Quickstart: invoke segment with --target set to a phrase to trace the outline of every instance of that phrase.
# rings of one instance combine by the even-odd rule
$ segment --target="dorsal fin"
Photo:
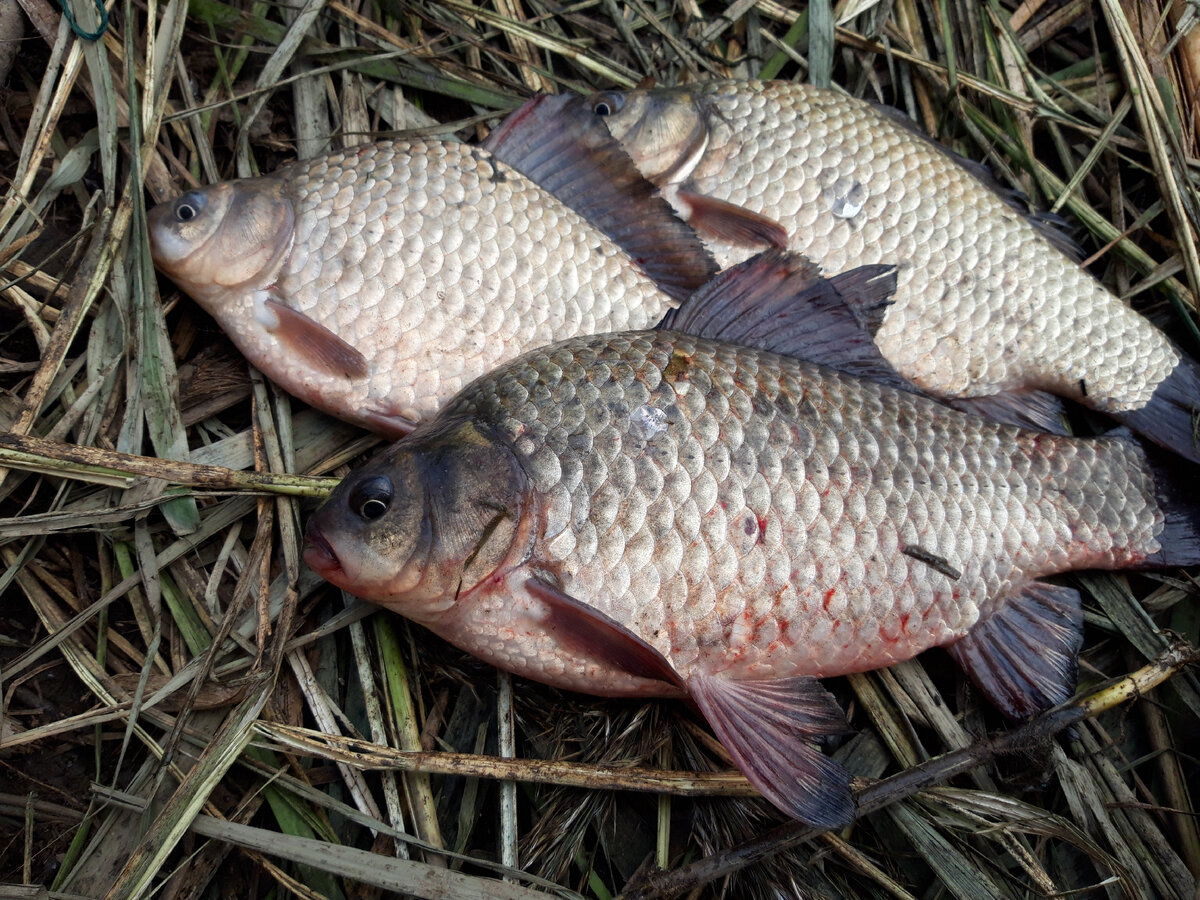
[[[693,229],[681,220],[653,183],[646,180],[600,119],[583,109],[586,99],[577,95],[537,95],[505,119],[482,144],[493,156],[547,190],[611,238],[671,297],[682,302],[717,272],[717,265]]]
[[[848,374],[864,377],[915,393],[921,392],[895,370],[880,352],[873,339],[895,288],[895,267],[879,265],[861,267],[831,278],[822,277],[817,266],[795,253],[771,249],[725,271],[705,285],[679,309],[670,311],[660,327],[765,350],[828,366]]]

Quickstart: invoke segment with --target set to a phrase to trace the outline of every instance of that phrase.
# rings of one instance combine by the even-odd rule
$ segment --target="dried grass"
[[[510,697],[495,673],[393,617],[379,614],[323,585],[300,565],[300,525],[313,500],[377,441],[293,403],[244,368],[210,320],[154,277],[145,239],[145,206],[190,185],[272,169],[286,159],[409,129],[474,139],[533,90],[579,90],[732,75],[805,78],[899,105],[927,130],[1082,227],[1091,270],[1196,351],[1200,71],[1196,6],[1148,0],[1027,0],[1018,7],[958,0],[817,0],[797,10],[776,2],[465,0],[321,0],[275,5],[258,0],[114,3],[101,41],[81,41],[47,0],[19,0],[31,22],[0,111],[5,191],[0,210],[1,421],[0,540],[0,881],[50,888],[50,896],[135,897],[379,896],[386,891],[425,897],[525,897],[540,889],[565,896],[1192,897],[1200,870],[1195,794],[1200,697],[1194,666],[1200,630],[1193,571],[1161,579],[1082,576],[1088,629],[1079,702],[1018,729],[1007,729],[937,653],[881,672],[832,681],[858,732],[835,752],[856,773],[863,818],[841,835],[814,836],[757,802],[710,735],[679,704],[590,701],[518,681]],[[101,27],[93,4],[67,0],[80,29]],[[1142,680],[1104,687],[1128,671]]]

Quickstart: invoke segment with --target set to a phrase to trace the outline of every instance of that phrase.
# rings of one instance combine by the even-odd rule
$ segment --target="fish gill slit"
[[[469,570],[474,560],[487,542],[498,526],[508,515],[508,510],[490,503],[484,503],[488,506],[492,506],[497,512],[482,529],[479,538],[471,552],[466,557],[461,567],[459,580],[455,592],[455,602],[459,599],[462,589],[462,578],[464,573]]]

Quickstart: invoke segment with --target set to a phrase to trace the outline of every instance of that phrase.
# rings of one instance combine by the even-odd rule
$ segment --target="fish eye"
[[[363,519],[372,520],[379,518],[389,509],[393,496],[393,487],[390,479],[385,476],[374,476],[363,481],[353,489],[349,501],[352,510],[358,513]]]
[[[175,204],[174,210],[177,221],[187,222],[196,218],[203,210],[205,204],[203,195],[197,191],[190,191],[179,198]]]
[[[618,113],[623,107],[624,103],[624,99],[621,94],[614,92],[604,92],[594,96],[591,101],[591,106],[594,113],[599,116],[605,117]]]

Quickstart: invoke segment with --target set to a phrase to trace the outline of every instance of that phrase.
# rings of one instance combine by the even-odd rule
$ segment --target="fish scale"
[[[561,190],[566,198],[589,202],[588,218],[519,171],[525,149],[498,141],[494,151],[441,140],[384,141],[292,164],[261,178],[219,183],[157,207],[150,215],[151,246],[156,264],[214,315],[246,356],[283,387],[314,406],[389,434],[404,433],[475,377],[525,349],[576,334],[651,326],[712,272],[712,263],[696,238],[638,174],[598,123],[598,137],[561,128],[547,141],[549,162],[577,176]],[[520,112],[524,126],[507,129],[510,143],[541,127],[540,117],[569,98],[538,98]],[[667,255],[646,265],[635,264],[629,253],[651,247]],[[611,183],[612,168],[630,173],[627,182]]]
[[[1035,224],[973,170],[892,113],[842,93],[789,82],[729,81],[596,94],[592,105],[643,173],[675,198],[676,206],[706,238],[708,247],[723,267],[747,259],[757,247],[733,242],[720,231],[729,224],[729,208],[709,210],[708,201],[718,201],[778,223],[787,248],[810,258],[828,275],[878,263],[897,265],[896,292],[873,338],[894,369],[928,393],[949,398],[977,398],[1031,390],[1051,391],[1112,415],[1177,452],[1200,462],[1195,423],[1200,395],[1200,368],[1149,322],[1118,299],[1047,238],[1048,228]]]
[[[1075,442],[1029,435],[769,354],[666,333],[570,342],[483,378],[446,413],[479,415],[509,437],[546,514],[538,562],[557,574],[566,593],[589,596],[589,604],[646,639],[685,677],[694,666],[708,666],[749,678],[831,674],[875,668],[960,636],[992,609],[991,600],[1048,571],[1116,562],[1115,546],[1152,554],[1163,517],[1137,498],[1153,494],[1122,441]],[[962,571],[957,582],[898,552],[905,545],[921,545]],[[666,426],[648,440],[632,414],[651,403],[666,414]],[[572,432],[583,421],[603,453],[573,449]],[[677,460],[711,475],[702,489]],[[672,359],[687,359],[675,381],[662,377]],[[735,632],[755,642],[736,641],[736,658],[723,657]],[[595,387],[598,403],[586,403],[578,381]],[[828,642],[835,631],[844,636],[831,654]],[[911,634],[897,627],[900,616],[909,616]]]
[[[1065,701],[1072,691],[1083,622],[1079,594],[1039,578],[1077,568],[1151,567],[1200,562],[1200,511],[1163,460],[1125,433],[1087,440],[1028,431],[956,410],[884,380],[864,379],[765,348],[811,340],[806,324],[787,313],[802,304],[822,323],[817,340],[844,338],[866,372],[876,350],[845,315],[848,290],[867,304],[888,288],[875,271],[825,281],[804,261],[768,254],[714,280],[692,299],[697,334],[668,329],[581,337],[532,351],[471,383],[431,421],[346,478],[309,522],[306,561],[332,583],[402,613],[496,666],[568,689],[613,696],[690,696],[749,780],[788,814],[825,828],[846,824],[854,814],[847,773],[812,746],[813,739],[840,731],[841,712],[815,679],[883,667],[943,644],[1006,715],[1022,718]],[[749,347],[716,336],[757,341]]]
[[[793,85],[763,87],[763,103],[743,104],[736,82],[707,94],[715,103],[714,122],[704,162],[690,176],[696,192],[736,202],[785,222],[796,221],[788,248],[807,255],[832,274],[860,265],[897,261],[900,265],[895,303],[875,338],[886,356],[923,388],[946,397],[990,394],[1028,385],[1028,368],[1014,375],[1010,348],[1019,340],[1022,362],[1045,382],[1075,395],[1079,389],[1072,383],[1085,375],[1101,409],[1148,402],[1152,389],[1179,361],[1166,339],[1148,344],[1138,339],[1146,329],[1143,319],[1116,303],[1097,327],[1068,314],[1069,334],[1055,324],[1064,318],[1066,301],[1109,304],[1110,297],[1098,283],[1059,253],[1054,255],[1025,220],[933,145],[925,146],[869,106]],[[838,217],[834,202],[855,184],[863,186],[865,199],[855,216]],[[740,137],[774,132],[786,122],[795,130],[775,135],[758,153],[742,152],[755,142]],[[749,257],[750,250],[712,245],[722,266]],[[1040,360],[1074,360],[1073,371],[1056,373]],[[973,358],[965,364],[963,351],[945,345],[947,337],[971,345]],[[1098,371],[1084,361],[1108,359],[1113,364]],[[790,142],[793,149],[786,157],[768,152]],[[795,118],[780,118],[777,103]]]
[[[451,144],[399,145],[329,161],[295,178],[299,240],[312,247],[307,255],[294,254],[278,275],[277,289],[318,320],[336,323],[336,332],[357,348],[373,347],[379,373],[368,393],[373,401],[394,403],[401,414],[417,420],[433,411],[432,397],[448,397],[475,374],[495,365],[513,342],[537,344],[569,330],[623,327],[627,307],[591,295],[586,286],[593,279],[615,284],[664,310],[658,291],[624,276],[612,244],[595,253],[575,236],[585,223],[546,203],[540,191],[521,183],[489,181],[492,163],[475,163],[477,195],[465,196],[462,169],[472,161],[472,149]],[[564,302],[550,322],[550,306],[534,302],[539,295],[569,296],[566,270],[583,270],[581,298]],[[528,260],[502,264],[501,257],[519,238],[534,248]],[[378,159],[404,158],[407,177],[417,176],[412,190]],[[396,383],[397,365],[414,359],[418,374],[414,384]],[[424,282],[443,279],[435,309],[422,297]],[[399,230],[400,242],[370,239],[371,228]],[[366,184],[356,181],[359,168],[376,169],[377,176]],[[436,357],[420,349],[434,342],[442,352]],[[492,238],[485,243],[465,237],[482,232]],[[516,287],[505,297],[500,284],[511,281]],[[402,242],[406,249],[396,258],[390,251]],[[479,206],[488,197],[491,216]],[[341,180],[350,184],[331,192]],[[447,214],[461,213],[458,223]]]

